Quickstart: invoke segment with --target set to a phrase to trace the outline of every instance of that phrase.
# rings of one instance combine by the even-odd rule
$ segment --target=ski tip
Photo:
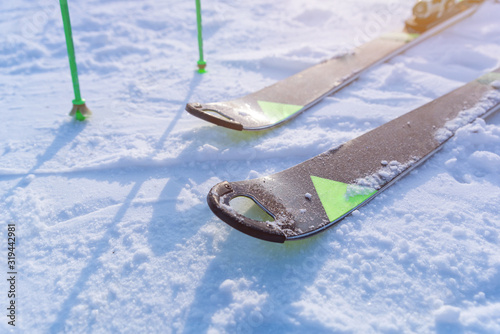
[[[223,221],[232,227],[246,234],[259,239],[272,242],[283,243],[286,241],[286,237],[282,230],[278,228],[274,225],[267,222],[258,221],[247,217],[240,214],[230,206],[230,201],[235,198],[240,196],[244,196],[244,194],[239,194],[232,186],[229,182],[223,181],[212,188],[207,197],[208,205],[214,214]]]
[[[228,128],[239,131],[243,131],[243,125],[238,122],[223,115],[219,111],[214,108],[208,108],[199,103],[188,103],[185,108],[187,112],[199,118],[212,123],[216,125]]]

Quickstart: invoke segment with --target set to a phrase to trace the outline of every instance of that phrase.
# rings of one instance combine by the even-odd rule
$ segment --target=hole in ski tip
[[[204,112],[209,115],[219,119],[224,120],[234,121],[233,119],[228,117],[224,115],[218,111],[210,109],[203,109],[203,113]]]
[[[231,208],[241,215],[256,221],[265,222],[273,222],[274,218],[260,205],[256,201],[249,197],[243,196],[239,196],[232,199],[230,203]]]

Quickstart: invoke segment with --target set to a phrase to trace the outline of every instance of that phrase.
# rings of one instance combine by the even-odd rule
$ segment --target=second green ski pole
[[[203,47],[202,28],[202,24],[201,5],[200,0],[196,0],[197,25],[198,36],[199,56],[199,61],[197,62],[198,68],[198,72],[201,73],[205,73],[206,71],[206,63],[204,59],[203,52]]]

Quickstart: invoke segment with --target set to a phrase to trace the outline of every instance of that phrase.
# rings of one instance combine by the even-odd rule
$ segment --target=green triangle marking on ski
[[[268,116],[271,120],[276,122],[281,121],[301,110],[304,106],[297,105],[278,103],[274,102],[260,101],[259,99],[258,103],[260,107],[266,116]]]
[[[487,73],[477,79],[477,80],[479,83],[488,85],[496,81],[500,80],[500,72],[489,72],[491,73]]]
[[[351,186],[345,183],[339,182],[314,176],[310,176],[312,181],[330,222],[332,222],[343,216],[355,208],[368,199],[377,192],[375,189],[367,187],[357,186]],[[348,196],[348,187],[355,187],[356,191],[351,192]]]
[[[420,37],[420,34],[416,33],[396,32],[392,32],[394,33],[389,33],[382,35],[382,39],[398,41],[400,41],[408,43]]]

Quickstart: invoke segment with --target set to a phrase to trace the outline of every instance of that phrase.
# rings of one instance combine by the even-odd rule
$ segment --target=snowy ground
[[[349,333],[385,332],[500,333],[500,115],[465,127],[436,156],[340,224],[310,239],[278,245],[254,239],[228,227],[211,213],[204,199],[210,187],[223,180],[235,181],[267,175],[292,166],[336,146],[448,92],[500,65],[500,5],[488,1],[475,15],[433,39],[364,74],[361,79],[280,128],[262,133],[238,133],[208,124],[184,112],[184,103],[228,100],[254,91],[352,47],[355,43],[398,28],[411,9],[412,1],[357,0],[328,2],[319,0],[254,1],[202,0],[206,57],[209,74],[196,74],[197,49],[194,1],[155,1],[69,0],[82,93],[95,115],[81,124],[67,117],[73,98],[61,20],[57,0],[19,0],[0,4],[0,209],[3,261],[2,270],[7,277],[7,223],[17,224],[17,317],[15,329],[8,325],[5,314],[0,322],[0,332],[48,333],[205,333]],[[0,280],[0,304],[7,315],[7,280]]]

